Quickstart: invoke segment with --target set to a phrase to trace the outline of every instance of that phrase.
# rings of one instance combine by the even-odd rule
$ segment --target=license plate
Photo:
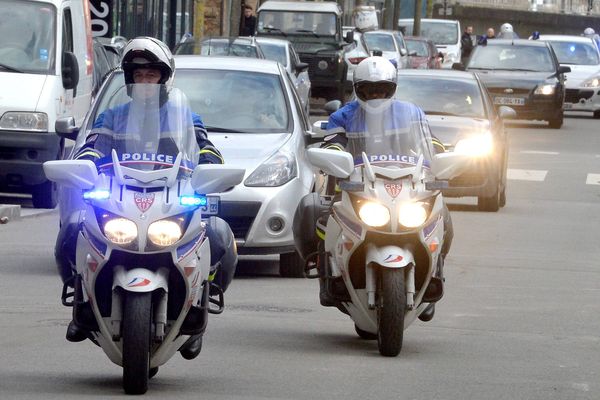
[[[564,105],[564,109],[570,109],[574,106],[573,105],[572,103],[566,103],[565,101]]]
[[[520,97],[495,97],[494,99],[494,103],[498,105],[515,105],[520,106],[525,104],[525,99]]]
[[[219,196],[206,196],[207,200],[207,204],[203,206],[200,206],[200,211],[203,216],[206,215],[217,215],[219,210],[219,206],[220,198]]]

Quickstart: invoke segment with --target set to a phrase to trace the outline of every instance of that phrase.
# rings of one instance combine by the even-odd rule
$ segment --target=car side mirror
[[[408,54],[407,50],[403,48],[401,49],[400,50],[400,55],[403,56],[407,56]]]
[[[452,69],[455,70],[464,71],[466,70],[465,65],[459,62],[460,63],[453,63],[452,65]]]
[[[557,71],[557,75],[563,74],[571,72],[571,68],[568,66],[566,66],[560,65]]]
[[[309,64],[308,63],[300,62],[296,65],[296,72],[299,73],[303,72],[309,69]]]
[[[354,32],[352,31],[348,31],[350,32],[347,32],[344,39],[346,43],[353,43],[354,39]]]
[[[61,72],[63,87],[68,90],[73,88],[73,97],[77,96],[76,95],[76,90],[79,80],[79,73],[78,62],[76,56],[71,52],[64,52],[62,58],[62,68]]]
[[[330,115],[338,110],[342,106],[342,102],[339,100],[332,100],[328,102],[324,105],[324,107],[325,111]]]
[[[517,115],[516,112],[513,108],[506,106],[503,105],[498,108],[498,112],[499,116],[503,119],[515,119]]]
[[[55,131],[57,135],[63,138],[72,140],[76,140],[79,130],[75,125],[75,121],[73,117],[61,117],[56,120],[55,125]]]

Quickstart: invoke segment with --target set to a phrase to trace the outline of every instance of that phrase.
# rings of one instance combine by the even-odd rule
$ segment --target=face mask
[[[365,101],[358,99],[359,103],[364,110],[369,113],[374,113],[378,114],[381,113],[387,109],[391,103],[392,99],[374,99]]]

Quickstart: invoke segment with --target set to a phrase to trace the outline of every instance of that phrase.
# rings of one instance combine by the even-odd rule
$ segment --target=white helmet
[[[510,33],[514,32],[513,30],[513,26],[509,23],[506,23],[502,24],[500,29],[501,31],[501,33]]]
[[[591,36],[595,35],[595,30],[593,28],[589,27],[584,30],[584,36]]]
[[[133,71],[138,68],[154,68],[160,70],[161,74],[161,78],[158,83],[170,87],[172,82],[175,68],[175,64],[172,54],[167,45],[155,38],[149,37],[138,37],[129,41],[124,49],[121,64],[124,74],[126,84],[133,84]]]
[[[380,112],[386,109],[393,97],[397,88],[396,77],[397,71],[393,64],[384,57],[377,56],[373,56],[365,59],[359,63],[354,72],[353,77],[353,84],[356,95],[359,102],[364,109],[371,112]]]

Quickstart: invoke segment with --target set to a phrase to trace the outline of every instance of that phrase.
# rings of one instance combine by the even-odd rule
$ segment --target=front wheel
[[[41,184],[35,185],[32,188],[32,199],[33,207],[36,208],[54,209],[56,207],[58,200],[58,193],[57,184],[51,181],[47,181]]]
[[[406,297],[404,269],[395,269],[381,268],[379,272],[377,289],[378,301],[378,308],[377,312],[378,324],[378,331],[377,338],[379,351],[381,355],[391,357],[397,356],[400,352],[402,347],[404,326],[404,321],[406,306]]]
[[[152,293],[135,293],[127,292],[124,303],[122,330],[123,366],[123,387],[126,394],[143,394],[147,391],[150,372],[150,347],[151,303]]]
[[[305,277],[305,262],[296,251],[292,253],[288,253],[280,254],[280,264],[279,269],[281,277],[290,278],[301,278]]]

